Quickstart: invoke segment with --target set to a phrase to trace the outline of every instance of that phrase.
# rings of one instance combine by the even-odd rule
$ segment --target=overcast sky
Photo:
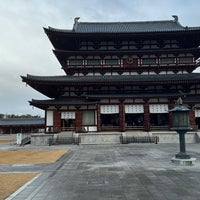
[[[32,99],[47,99],[42,95],[21,81],[20,75],[32,74],[33,75],[64,75],[60,65],[52,52],[53,48],[42,28],[47,27],[70,29],[72,28],[75,17],[80,17],[80,21],[85,22],[98,21],[137,21],[160,20],[171,20],[173,15],[178,15],[180,23],[184,26],[200,26],[200,11],[199,13],[200,4],[200,0],[1,0],[0,3],[0,75],[0,113],[15,114],[28,114],[44,116],[44,112],[42,110],[30,107],[28,101]]]

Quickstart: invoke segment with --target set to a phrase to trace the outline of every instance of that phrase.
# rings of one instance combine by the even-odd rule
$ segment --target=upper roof
[[[194,30],[200,30],[200,27],[193,27],[183,26],[179,23],[178,18],[177,16],[173,16],[174,20],[151,21],[146,21],[126,22],[78,22],[79,18],[75,18],[74,21],[73,29],[71,30],[61,29],[57,29],[50,27],[49,28],[50,31],[61,32],[65,32],[86,33],[131,33],[152,32],[166,32]],[[45,29],[46,31],[49,29]]]

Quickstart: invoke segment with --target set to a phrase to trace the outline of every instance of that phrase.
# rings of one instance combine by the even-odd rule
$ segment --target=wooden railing
[[[111,126],[101,126],[101,130],[104,131],[119,131],[120,129],[120,127],[119,126],[115,126],[109,125]]]
[[[126,130],[143,130],[145,128],[142,126],[126,126]]]
[[[151,130],[170,130],[169,126],[157,126],[153,125],[153,127],[151,124],[150,129]]]
[[[91,125],[87,126],[88,125],[83,125],[78,129],[75,127],[56,127],[50,126],[46,128],[46,133],[58,133],[64,131],[71,131],[84,132],[82,133],[86,132],[89,132],[89,127],[91,127]],[[107,125],[105,126],[101,126],[101,131],[120,131],[120,126],[117,126]],[[170,130],[170,127],[168,126],[159,126],[151,125],[150,128],[150,130]],[[126,126],[125,129],[128,130],[144,130],[144,127],[142,126]],[[96,125],[93,125],[93,127],[96,127]]]

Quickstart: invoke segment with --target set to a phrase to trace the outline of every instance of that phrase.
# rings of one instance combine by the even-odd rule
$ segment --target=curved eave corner
[[[41,104],[37,101],[38,100],[33,99],[29,101],[28,101],[30,106],[33,106],[44,110],[49,106]]]
[[[21,76],[22,82],[26,82],[27,78],[27,77],[21,75],[20,78]]]
[[[48,26],[48,28],[44,27],[43,26],[44,31],[47,35],[53,33],[51,34],[56,33],[70,33],[75,32],[73,30],[69,29],[61,29],[55,28]]]
[[[22,78],[22,82],[26,82],[27,83],[32,79],[30,78],[34,76],[28,74],[25,76],[21,76],[23,75],[19,76]]]

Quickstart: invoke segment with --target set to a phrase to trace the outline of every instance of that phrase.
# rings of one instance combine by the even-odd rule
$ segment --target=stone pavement
[[[20,200],[24,199],[29,200],[119,200],[196,200],[200,199],[200,144],[187,144],[187,149],[189,154],[197,158],[196,166],[176,166],[171,163],[171,159],[179,150],[178,144],[131,144],[121,145],[102,145],[58,146],[44,147],[47,148],[67,148],[71,151],[60,159],[60,160],[53,164],[25,165],[0,165],[0,172],[6,172],[35,171],[40,173],[40,175],[24,186],[14,194],[9,197],[8,200]],[[34,148],[30,146],[25,148]]]

